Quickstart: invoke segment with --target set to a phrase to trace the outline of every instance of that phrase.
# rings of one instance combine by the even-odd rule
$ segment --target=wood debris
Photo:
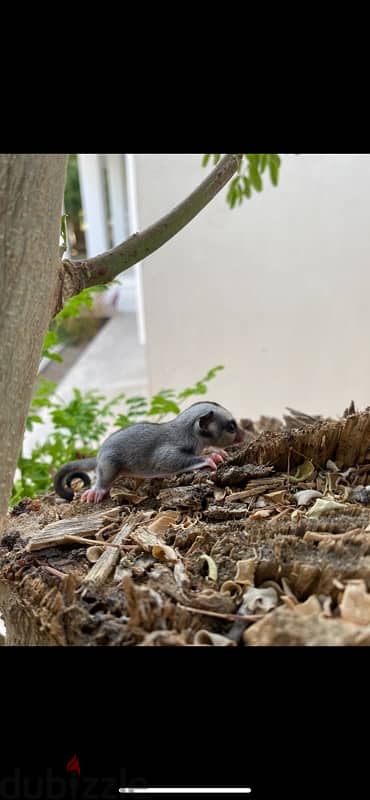
[[[142,481],[135,491],[129,481],[115,488],[101,511],[82,508],[76,498],[64,513],[63,505],[56,506],[54,494],[31,502],[24,502],[11,514],[0,548],[0,601],[8,612],[5,622],[12,643],[16,642],[11,607],[5,600],[10,591],[32,632],[32,643],[131,646],[232,646],[320,644],[362,645],[370,643],[370,411],[356,413],[350,406],[341,420],[326,420],[290,409],[283,422],[265,420],[255,424],[248,420],[249,443],[231,448],[227,461],[215,471],[175,476],[167,481]]]

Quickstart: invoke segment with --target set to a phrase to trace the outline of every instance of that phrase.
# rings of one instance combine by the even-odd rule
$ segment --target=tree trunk
[[[3,154],[0,158],[0,388],[1,405],[0,426],[0,527],[6,513],[13,480],[38,367],[43,338],[49,322],[57,287],[60,224],[67,158],[65,154]]]

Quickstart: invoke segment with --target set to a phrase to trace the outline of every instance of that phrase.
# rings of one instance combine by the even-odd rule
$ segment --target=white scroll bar
[[[251,792],[251,788],[247,787],[239,788],[241,787],[219,788],[201,787],[196,788],[192,787],[185,788],[167,787],[157,788],[159,787],[151,788],[142,788],[144,787],[136,788],[124,787],[119,789],[119,793],[137,793],[160,794],[237,794],[245,794]]]

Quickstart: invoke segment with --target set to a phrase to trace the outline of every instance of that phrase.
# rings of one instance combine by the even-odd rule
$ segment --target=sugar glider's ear
[[[194,431],[199,436],[203,439],[213,439],[215,435],[215,430],[214,432],[215,424],[214,413],[211,409],[211,411],[199,417],[195,424]]]
[[[202,432],[203,431],[207,431],[212,420],[213,420],[214,416],[214,413],[211,409],[211,411],[204,415],[199,418],[199,426]]]

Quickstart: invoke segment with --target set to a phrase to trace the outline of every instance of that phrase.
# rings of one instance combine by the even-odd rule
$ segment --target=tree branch
[[[201,184],[184,200],[166,215],[140,233],[135,233],[122,243],[114,248],[92,258],[80,261],[70,261],[66,259],[60,263],[58,296],[55,302],[55,314],[61,309],[68,298],[78,293],[85,288],[107,283],[111,281],[120,274],[153,253],[173,237],[193,219],[217,194],[227,183],[240,165],[241,155],[226,154],[219,163]]]

